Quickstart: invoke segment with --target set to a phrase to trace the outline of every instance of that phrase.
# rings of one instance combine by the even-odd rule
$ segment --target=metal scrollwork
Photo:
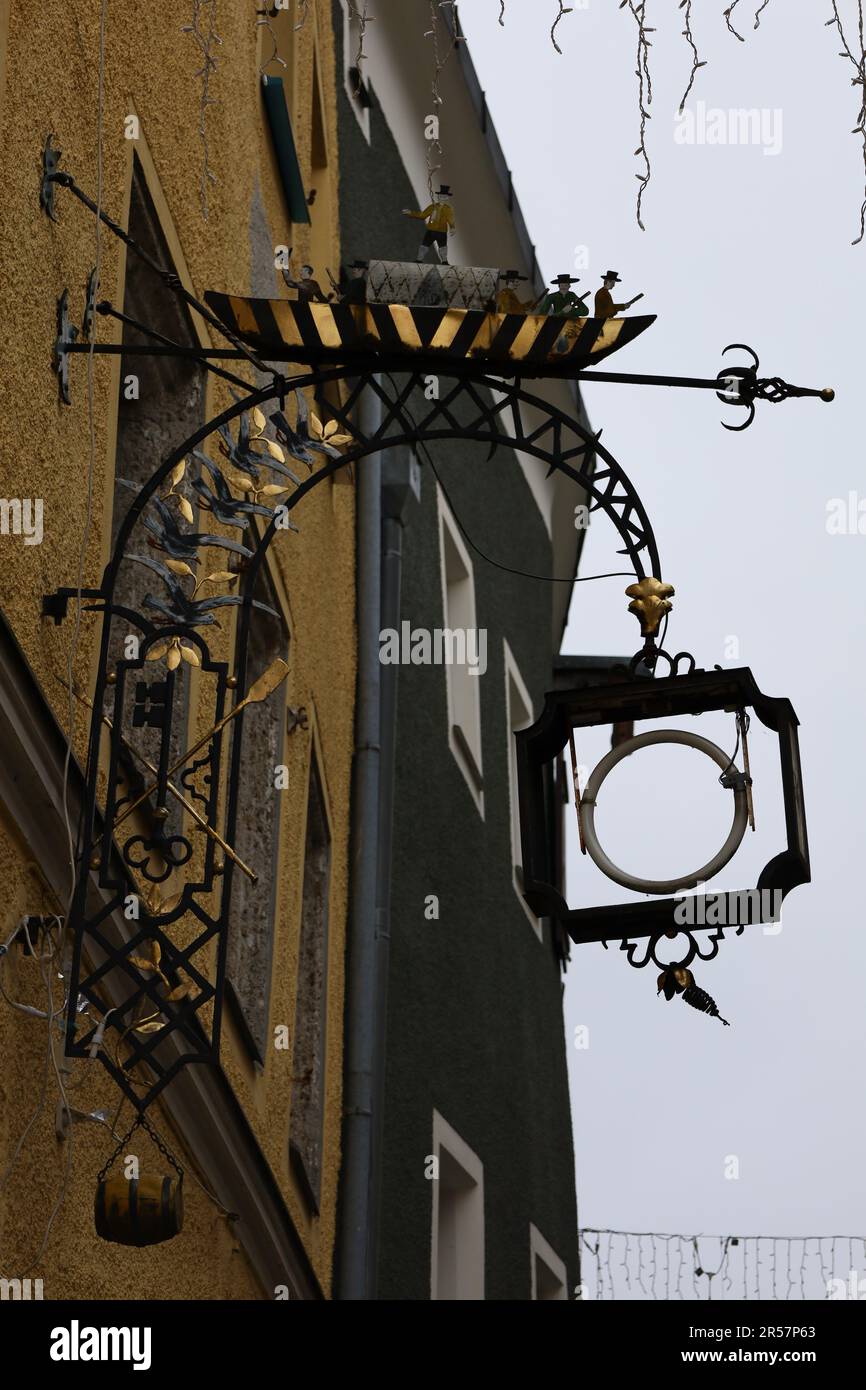
[[[725,403],[745,407],[748,413],[746,420],[737,426],[722,422],[725,428],[733,432],[742,432],[752,424],[755,416],[755,401],[761,400],[777,403],[793,398],[812,397],[828,402],[836,398],[832,388],[807,388],[791,385],[779,377],[759,378],[756,373],[760,364],[757,354],[748,345],[736,343],[728,345],[722,354],[735,350],[746,352],[752,357],[752,366],[726,367],[718,373],[717,379],[729,384],[727,391],[717,393],[719,399]]]
[[[340,469],[390,447],[462,439],[523,452],[571,478],[615,525],[638,581],[661,570],[648,517],[634,488],[596,433],[516,383],[466,373],[435,401],[424,400],[424,377],[418,372],[387,388],[375,373],[347,379],[336,367],[276,381],[236,402],[177,449],[143,486],[123,484],[130,498],[100,590],[87,590],[88,610],[102,617],[101,655],[91,723],[88,792],[71,920],[76,940],[70,995],[85,1008],[70,1008],[67,1020],[67,1053],[98,1056],[140,1112],[189,1061],[217,1061],[233,870],[257,877],[232,848],[237,822],[244,705],[267,696],[285,676],[285,662],[246,689],[246,656],[252,611],[272,611],[253,596],[265,554],[277,530],[296,531],[291,514],[306,493]],[[179,695],[182,671],[197,671],[199,707],[209,710],[213,728],[190,749]],[[212,658],[204,635],[217,625],[222,609],[238,609],[236,670]],[[364,436],[357,424],[355,408],[363,390],[378,394],[383,406],[375,435]],[[230,536],[196,528],[194,504],[211,513]],[[47,597],[44,610],[60,623],[73,590]],[[123,565],[147,574],[131,607]],[[119,637],[140,633],[138,657],[118,659]],[[234,720],[228,775],[222,773],[224,726]],[[125,938],[113,924],[128,914],[130,901],[138,905]],[[189,815],[204,836],[188,838],[182,816]],[[303,389],[310,387],[318,409],[331,417],[323,421],[307,402]],[[346,382],[342,400],[331,401],[327,387]],[[184,921],[182,949],[171,930]],[[90,889],[95,877],[101,895],[95,904]],[[216,969],[209,961],[216,942]]]
[[[626,952],[628,963],[636,968],[643,968],[652,963],[660,970],[668,970],[676,968],[687,968],[696,958],[706,962],[715,958],[728,928],[720,927],[707,935],[703,943],[686,926],[675,929],[671,929],[655,932],[639,941],[622,940],[619,949]],[[660,959],[657,953],[659,945],[665,940],[674,940],[683,935],[689,944],[685,955],[673,962]],[[738,925],[734,934],[739,935],[745,930],[744,925]]]

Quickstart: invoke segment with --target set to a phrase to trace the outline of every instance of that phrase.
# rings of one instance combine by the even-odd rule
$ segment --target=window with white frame
[[[466,781],[480,814],[484,815],[481,738],[480,680],[486,661],[486,633],[482,634],[477,627],[473,568],[471,560],[456,522],[440,489],[437,487],[444,624],[442,638],[442,654],[446,675],[449,737],[449,745]]]
[[[520,829],[516,741],[514,735],[516,731],[525,727],[533,722],[533,712],[531,700],[508,643],[503,640],[508,748],[511,853],[513,885],[523,908],[538,938],[542,940],[542,930],[540,921],[530,909],[523,896],[522,851]]]
[[[439,1113],[433,1110],[433,1214],[431,1260],[431,1299],[438,1301],[472,1301],[484,1299],[484,1269],[485,1261],[483,1163]]]
[[[534,1225],[530,1222],[531,1298],[534,1301],[556,1300],[567,1301],[567,1274],[565,1265]]]
[[[367,142],[370,142],[370,112],[371,100],[368,82],[362,67],[357,66],[362,33],[362,17],[369,7],[363,2],[350,4],[347,0],[342,0],[344,19],[343,35],[344,69],[344,85],[350,104]],[[364,38],[369,40],[369,30]]]

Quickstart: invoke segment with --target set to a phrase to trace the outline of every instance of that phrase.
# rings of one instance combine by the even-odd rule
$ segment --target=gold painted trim
[[[591,354],[608,349],[616,342],[621,333],[625,320],[621,319],[609,318],[604,323],[591,348]]]
[[[407,306],[398,304],[388,304],[387,308],[400,337],[401,344],[406,347],[421,350],[421,341],[411,311]]]
[[[519,360],[525,357],[531,349],[537,338],[541,327],[547,320],[545,316],[527,316],[526,320],[517,335],[509,351],[509,357],[515,360]]]
[[[446,349],[450,347],[454,339],[465,321],[466,310],[450,308],[446,310],[439,326],[430,343],[431,348],[438,349]]]
[[[273,300],[269,302],[284,343],[290,347],[298,347],[302,345],[302,340],[293,311],[291,301],[285,300]]]
[[[330,304],[313,303],[310,307],[313,320],[323,346],[329,348],[339,348],[343,346],[341,334],[337,325]]]
[[[260,329],[253,310],[249,302],[241,296],[229,296],[229,301],[239,333],[256,336],[260,335]]]

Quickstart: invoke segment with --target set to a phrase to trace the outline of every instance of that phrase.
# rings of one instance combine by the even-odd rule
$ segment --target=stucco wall
[[[68,286],[72,319],[80,324],[85,281],[96,257],[96,220],[66,192],[58,189],[56,224],[39,209],[40,152],[49,130],[81,188],[97,195],[98,2],[70,0],[62,6],[34,6],[13,0],[8,18],[0,139],[0,292],[6,349],[0,359],[0,496],[44,499],[43,544],[25,547],[21,537],[0,536],[0,604],[47,699],[65,728],[69,720],[63,686],[75,612],[58,628],[40,617],[40,595],[77,580],[78,554],[87,519],[87,478],[92,456],[92,503],[82,583],[96,585],[108,551],[120,359],[99,357],[93,363],[92,455],[85,360],[70,364],[72,407],[60,406],[51,366],[57,296]],[[192,3],[150,0],[144,5],[109,6],[104,86],[102,203],[122,224],[127,216],[133,151],[139,154],[178,271],[200,297],[206,289],[275,295],[285,291],[273,268],[273,246],[294,245],[297,262],[325,246],[334,273],[338,267],[336,99],[330,3],[311,3],[304,28],[294,33],[294,11],[274,21],[286,67],[267,66],[286,81],[305,186],[309,188],[314,60],[322,90],[329,158],[312,211],[313,227],[290,227],[259,97],[259,66],[271,43],[255,26],[255,6],[217,1],[217,65],[205,116],[210,166],[218,181],[208,185],[209,218],[201,209],[200,53],[182,26],[192,18]],[[348,874],[347,840],[354,687],[354,488],[342,482],[322,484],[295,513],[302,534],[278,533],[271,558],[292,634],[286,704],[307,706],[311,727],[286,739],[289,790],[282,793],[282,828],[270,1028],[294,1022],[308,766],[315,737],[333,825],[323,1212],[312,1218],[288,1171],[292,1050],[272,1051],[261,1075],[226,1021],[222,1061],[257,1134],[324,1289],[330,1288],[340,1136],[344,940]],[[193,1182],[187,1182],[185,1232],[167,1246],[139,1252],[105,1245],[92,1232],[94,1178],[112,1143],[106,1130],[77,1124],[70,1182],[43,1261],[30,1274],[44,1277],[46,1297],[262,1297],[240,1239]],[[51,1077],[43,1116],[28,1135],[14,1173],[0,1196],[0,1277],[21,1274],[39,1243],[55,1199],[67,1150],[53,1138],[56,1085]],[[0,1177],[38,1096],[46,1047],[46,1024],[12,1013],[0,999]],[[24,913],[55,912],[0,806],[1,941]],[[75,1062],[72,1075],[75,1107],[115,1109],[118,1093],[100,1065]],[[101,235],[101,295],[122,307],[125,253],[104,228]],[[5,983],[12,996],[38,1004],[45,992],[35,963],[7,958]],[[92,684],[97,621],[83,617],[74,672],[83,684]],[[208,386],[209,417],[231,402],[226,387]],[[123,121],[134,112],[140,119],[140,139],[126,140]],[[76,751],[81,754],[87,720],[78,709]],[[112,323],[102,320],[99,339],[116,340]],[[221,652],[230,653],[231,625],[227,623]],[[192,733],[206,717],[191,713]]]

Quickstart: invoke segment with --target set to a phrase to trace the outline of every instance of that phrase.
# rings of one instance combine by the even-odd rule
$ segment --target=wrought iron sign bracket
[[[710,379],[634,376],[581,370],[642,330],[635,320],[622,320],[607,333],[601,320],[585,320],[568,339],[560,322],[510,323],[515,316],[417,305],[248,300],[210,293],[203,304],[154,261],[63,172],[49,138],[44,155],[42,206],[54,218],[54,185],[65,187],[231,345],[227,349],[184,349],[97,300],[95,276],[88,281],[84,321],[91,340],[94,313],[109,314],[155,339],[149,345],[83,342],[68,316],[68,294],[60,296],[55,357],[62,399],[69,402],[68,363],[75,353],[133,354],[244,360],[268,382],[256,388],[234,378],[245,394],[181,443],[132,494],[99,589],[62,588],[43,598],[43,615],[61,624],[71,598],[82,600],[101,622],[100,653],[91,710],[86,791],[70,920],[74,940],[66,1055],[98,1057],[140,1113],[187,1063],[218,1061],[233,872],[256,873],[232,848],[238,823],[244,707],[270,696],[289,672],[280,660],[248,687],[247,662],[256,583],[277,529],[296,530],[290,515],[308,492],[346,468],[391,448],[467,440],[534,458],[580,487],[592,511],[602,511],[614,525],[636,579],[628,591],[646,639],[631,679],[590,692],[550,695],[539,723],[517,736],[525,894],[534,911],[562,919],[574,941],[648,937],[670,932],[672,902],[571,912],[546,873],[545,768],[577,726],[749,705],[779,734],[788,820],[788,848],[763,869],[760,886],[789,888],[809,875],[794,715],[787,701],[767,700],[747,672],[699,672],[655,645],[658,625],[671,606],[649,517],[629,477],[584,420],[527,390],[523,378],[550,377],[710,389],[754,415],[754,400],[826,394],[757,378],[757,361]],[[199,698],[213,723],[206,736],[187,751],[179,672],[195,668]],[[206,637],[222,607],[237,609],[234,665],[213,658]],[[129,565],[148,570],[149,590],[132,608],[121,580]],[[381,402],[375,433],[364,434],[356,409],[365,392]],[[139,904],[135,924],[120,934],[110,926],[131,896]],[[211,510],[222,531],[195,529],[195,506]],[[287,730],[307,727],[306,709],[290,706]],[[137,785],[127,775],[135,752],[149,774]],[[663,658],[674,673],[660,681],[643,676]],[[446,381],[434,400],[424,390],[430,372]],[[285,377],[269,364],[282,361],[302,365]],[[138,636],[134,655],[118,656],[131,632]],[[85,1026],[74,1008],[80,997],[90,1008]],[[171,828],[178,805],[191,819]],[[509,347],[525,328],[524,348]],[[322,418],[307,403],[312,393]]]
[[[101,600],[104,596],[102,590],[62,587],[51,593],[43,595],[41,612],[43,618],[51,618],[57,627],[63,622],[68,613],[68,606],[70,599],[76,599]]]

